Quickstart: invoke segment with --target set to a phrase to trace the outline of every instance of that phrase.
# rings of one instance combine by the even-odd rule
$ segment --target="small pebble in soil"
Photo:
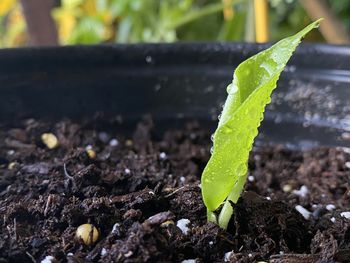
[[[326,205],[326,209],[329,211],[331,211],[335,209],[336,208],[335,205],[331,204],[327,204],[329,205]]]
[[[87,153],[90,159],[92,159],[96,158],[96,152],[94,150],[90,149],[86,151],[88,152]]]
[[[133,252],[132,251],[128,251],[128,252],[124,254],[124,258],[125,256],[127,258],[132,256],[133,254]]]
[[[131,147],[133,145],[133,141],[131,140],[127,140],[126,139],[125,144],[127,147]]]
[[[52,263],[56,262],[55,258],[52,256],[46,256],[42,261],[41,259],[41,263]]]
[[[114,138],[115,139],[110,140],[109,144],[111,147],[115,147],[118,146],[119,142],[118,140]]]
[[[80,240],[81,240],[87,245],[91,245],[96,242],[99,236],[99,233],[95,226],[94,226],[91,224],[83,224],[78,227],[76,231],[76,237]]]
[[[189,231],[189,228],[187,227],[190,222],[190,220],[186,219],[182,219],[178,220],[176,225],[179,229],[180,227],[180,229],[184,235],[187,235]]]
[[[304,207],[300,205],[296,205],[295,208],[304,218],[308,220],[310,217],[311,216],[311,212],[304,208]]]
[[[336,221],[335,217],[333,217],[329,219],[331,220],[330,221],[334,223],[336,222]]]
[[[347,219],[350,219],[350,212],[348,211],[340,213],[341,216]]]
[[[130,169],[127,168],[124,170],[125,174],[130,174],[131,173]]]
[[[8,165],[8,169],[11,170],[13,170],[17,164],[17,162],[10,162]]]
[[[270,201],[271,199],[271,197],[266,197],[266,200]]]
[[[183,176],[180,177],[180,182],[183,183],[185,182],[185,177]]]
[[[288,184],[285,184],[282,188],[283,192],[288,193],[292,191],[292,186]]]
[[[302,198],[304,198],[308,195],[309,191],[307,187],[308,186],[302,185],[299,190],[293,190],[292,193]]]
[[[167,157],[166,153],[162,152],[159,154],[159,158],[164,160],[164,159],[168,158]]]
[[[94,151],[92,146],[91,145],[87,145],[89,146],[86,146],[85,150],[88,155],[90,159],[92,159],[96,158],[96,152]]]
[[[59,144],[59,142],[57,138],[54,134],[50,133],[44,133],[41,135],[41,139],[44,144],[45,144],[48,149],[52,149],[56,148]]]
[[[165,211],[167,212],[161,212],[154,215],[150,217],[146,220],[147,223],[151,225],[159,225],[164,222],[172,219],[173,217],[174,219],[174,214],[169,211]]]
[[[184,260],[180,263],[196,263],[196,260],[194,259],[187,259],[185,260]]]

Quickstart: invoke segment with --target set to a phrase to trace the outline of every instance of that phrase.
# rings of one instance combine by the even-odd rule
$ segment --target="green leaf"
[[[275,88],[280,75],[304,35],[314,28],[318,27],[320,19],[311,24],[295,35],[284,39],[280,41],[271,47],[253,56],[240,64],[235,71],[232,84],[227,87],[228,96],[225,103],[218,126],[213,137],[213,148],[212,155],[207,165],[204,170],[201,181],[203,199],[206,206],[209,211],[213,211],[217,209],[230,194],[230,200],[236,202],[243,188],[247,173],[247,162],[254,140],[258,133],[258,128],[263,119],[263,115],[266,105],[271,101],[270,97],[272,92]],[[231,195],[232,191],[237,194]]]

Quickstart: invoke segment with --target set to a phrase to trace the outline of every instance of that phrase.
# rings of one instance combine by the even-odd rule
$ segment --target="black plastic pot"
[[[24,118],[58,119],[64,117],[79,118],[91,115],[98,111],[121,115],[127,120],[134,120],[147,113],[151,113],[156,121],[169,124],[177,123],[189,118],[195,118],[210,124],[213,129],[226,94],[226,86],[231,82],[233,70],[239,63],[267,46],[254,44],[194,44],[183,44],[88,46],[48,48],[0,49],[0,121],[3,123]],[[290,147],[310,147],[320,145],[350,146],[350,47],[338,46],[304,44],[298,49],[278,83],[278,89],[274,92],[273,102],[269,105],[258,142],[267,143],[281,143]]]

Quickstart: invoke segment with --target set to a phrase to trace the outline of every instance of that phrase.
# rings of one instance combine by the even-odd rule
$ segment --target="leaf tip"
[[[318,19],[313,23],[315,23],[314,27],[317,28],[318,28],[320,24],[324,19],[323,17],[322,17]]]

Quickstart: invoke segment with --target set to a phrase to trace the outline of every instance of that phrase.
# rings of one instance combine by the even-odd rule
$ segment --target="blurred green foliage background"
[[[250,28],[246,26],[249,18],[248,5],[249,0],[228,0],[233,13],[228,17],[224,15],[226,6],[225,1],[217,0],[60,0],[52,10],[52,14],[57,26],[59,43],[63,45],[74,44],[121,43],[192,41],[248,41]],[[307,25],[311,20],[298,0],[269,0],[269,22],[270,40],[274,41],[296,32]],[[16,0],[0,0],[0,47],[14,47],[27,45],[28,39],[25,22],[20,1]],[[337,17],[349,32],[350,26],[350,0],[338,0],[336,1],[327,1],[329,6]],[[309,40],[323,42],[322,36],[319,32],[315,31],[309,36]]]

